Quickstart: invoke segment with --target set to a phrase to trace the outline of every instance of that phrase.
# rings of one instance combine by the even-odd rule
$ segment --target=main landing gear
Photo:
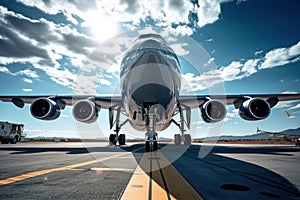
[[[111,127],[111,130],[115,123],[117,129],[113,130],[117,133],[115,134],[110,134],[109,140],[109,144],[112,145],[116,145],[118,141],[119,145],[125,145],[125,141],[126,139],[125,134],[119,134],[120,131],[122,126],[124,126],[128,121],[128,119],[126,120],[121,124],[120,123],[120,118],[121,110],[119,107],[117,110],[117,114],[116,119],[114,122],[113,115],[113,110],[111,107],[109,110],[109,111],[110,129]]]
[[[185,130],[185,122],[183,114],[182,107],[180,105],[178,106],[180,117],[180,124],[173,119],[172,122],[178,126],[180,130],[181,134],[175,134],[174,137],[174,144],[177,145],[181,145],[182,141],[184,145],[191,145],[192,139],[190,134],[184,134]],[[190,110],[187,110],[187,123],[188,129],[190,126]]]
[[[112,145],[116,145],[118,141],[119,145],[125,145],[125,141],[126,139],[125,134],[118,134],[120,135],[116,134],[110,134],[109,140],[109,144]]]

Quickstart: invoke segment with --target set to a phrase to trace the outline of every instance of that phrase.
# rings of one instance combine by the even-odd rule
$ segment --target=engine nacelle
[[[100,111],[100,107],[98,107],[95,103],[88,99],[86,100],[80,100],[78,101],[74,104],[72,112],[75,119],[78,121],[86,123],[92,123],[96,121],[98,117],[98,112]]]
[[[225,105],[221,102],[217,100],[210,100],[205,103],[204,104],[201,109],[202,117],[205,122],[209,123],[213,123],[218,122],[222,120],[226,117],[227,111]]]
[[[53,120],[59,117],[61,112],[59,107],[56,103],[56,102],[48,98],[41,97],[33,101],[32,105],[31,103],[30,111],[33,117],[43,120]]]
[[[261,120],[267,118],[270,114],[271,110],[270,106],[268,102],[262,99],[258,98],[251,98],[242,103],[242,104],[239,109],[239,114],[243,119],[252,121],[257,120]]]

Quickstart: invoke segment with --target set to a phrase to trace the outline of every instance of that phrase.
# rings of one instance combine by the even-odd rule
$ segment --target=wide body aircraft
[[[185,134],[185,130],[191,126],[191,109],[199,109],[203,120],[208,123],[214,123],[222,121],[226,116],[226,105],[233,104],[236,109],[239,109],[239,115],[246,120],[261,120],[266,119],[270,114],[271,110],[279,101],[300,100],[300,94],[249,94],[227,95],[180,95],[181,85],[181,67],[177,56],[172,49],[160,35],[156,34],[145,34],[138,37],[132,47],[124,55],[120,68],[120,85],[121,95],[117,96],[73,95],[53,95],[31,96],[0,96],[0,100],[7,102],[11,102],[19,108],[23,108],[25,104],[31,104],[30,111],[33,117],[43,120],[53,120],[59,117],[62,110],[67,106],[73,106],[73,115],[76,120],[82,123],[91,123],[96,122],[100,109],[108,109],[110,130],[115,126],[115,134],[111,134],[109,138],[110,143],[116,145],[117,141],[121,145],[125,145],[125,134],[121,133],[122,128],[127,122],[135,129],[145,135],[145,151],[155,151],[158,149],[157,138],[157,131],[162,131],[168,128],[172,123],[178,126],[181,134],[174,134],[174,141],[176,145],[184,144],[187,145],[191,144],[192,139],[190,134]],[[121,122],[119,117],[125,114],[126,120]],[[179,115],[180,121],[173,120],[175,115]]]

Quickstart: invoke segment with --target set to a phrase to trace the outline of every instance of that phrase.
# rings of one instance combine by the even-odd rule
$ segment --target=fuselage
[[[170,124],[177,107],[181,82],[181,73],[179,61],[176,55],[166,42],[160,35],[152,34],[146,34],[139,37],[124,56],[121,65],[121,72],[120,76],[122,100],[131,126],[137,130],[141,131],[146,130],[146,124],[144,116],[145,112],[145,108],[150,108],[157,116],[155,126],[155,130],[160,131],[166,129]]]

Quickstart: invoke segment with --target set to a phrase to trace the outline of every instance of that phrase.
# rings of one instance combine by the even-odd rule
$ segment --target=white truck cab
[[[15,144],[20,141],[21,141],[22,137],[24,137],[23,131],[24,129],[24,124],[18,124],[6,122],[0,122],[0,140],[2,144],[9,144],[7,143]]]

